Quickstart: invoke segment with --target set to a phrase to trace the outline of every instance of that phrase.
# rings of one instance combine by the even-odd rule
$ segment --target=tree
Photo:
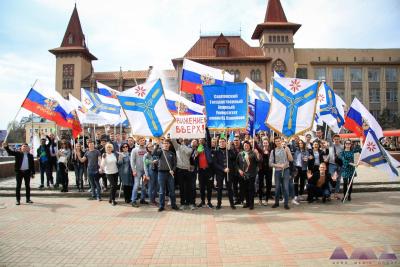
[[[382,128],[385,129],[399,129],[400,127],[400,119],[398,115],[394,113],[393,113],[387,108],[386,107],[378,117],[378,121]]]
[[[11,121],[8,125],[7,129],[8,128],[10,132],[8,136],[7,141],[9,143],[24,143],[25,141],[25,125],[16,121]]]

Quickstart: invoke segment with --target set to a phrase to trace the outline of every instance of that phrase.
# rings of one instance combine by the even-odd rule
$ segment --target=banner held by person
[[[235,83],[233,84],[203,86],[204,97],[207,117],[207,125],[210,130],[226,130],[227,128],[236,129],[246,129],[248,120],[248,100],[247,83]]]
[[[169,111],[166,103],[161,80],[157,79],[145,83],[123,92],[119,95],[117,97],[131,125],[131,130],[134,135],[138,135],[150,137],[162,137],[166,131],[168,131],[174,121],[174,118]]]
[[[270,109],[266,123],[268,127],[276,132],[288,137],[301,134],[311,129],[313,124],[316,109],[317,95],[319,85],[319,81],[315,80],[300,79],[294,78],[273,78],[273,90],[271,98],[271,104]]]
[[[269,129],[266,125],[265,123],[270,107],[270,102],[264,101],[257,99],[255,101],[255,112],[254,127],[255,133],[258,133],[260,131],[269,131]]]
[[[170,129],[169,133],[171,138],[182,138],[189,139],[200,138],[204,138],[205,134],[205,115],[187,115],[183,116],[179,115],[175,115],[175,121]]]

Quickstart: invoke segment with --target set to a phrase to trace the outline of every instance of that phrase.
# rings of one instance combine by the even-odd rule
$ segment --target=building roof
[[[217,47],[215,46],[218,45],[225,45],[229,46],[230,44],[229,42],[222,33],[221,33],[219,37],[214,41],[213,48]]]
[[[119,80],[121,77],[121,73],[122,75],[122,79],[124,80],[145,79],[149,76],[149,70],[139,70],[133,71],[129,70],[127,71],[122,71],[100,72],[94,72],[94,74],[93,78],[96,80],[103,80],[101,81],[107,80],[111,81],[112,80]],[[178,73],[174,70],[162,70],[162,73],[168,78],[176,78]],[[83,79],[86,81],[90,80],[91,76],[92,75],[90,75]]]
[[[183,58],[187,58],[199,62],[221,62],[228,61],[232,62],[255,61],[268,61],[272,59],[268,57],[265,57],[261,48],[259,47],[253,47],[248,44],[239,36],[226,36],[222,35],[216,36],[201,36],[199,39],[189,50],[182,58],[176,58],[172,60],[175,67],[176,63],[183,61]],[[229,44],[229,52],[228,56],[224,57],[218,56],[217,58],[215,47],[215,43],[219,42],[224,42],[225,44]]]
[[[287,21],[286,16],[282,7],[280,0],[269,0],[268,3],[264,23],[258,24],[252,36],[252,39],[259,39],[265,29],[277,29],[292,30],[294,35],[301,26],[301,24],[292,23]]]
[[[83,54],[88,57],[92,60],[98,60],[94,55],[90,53],[86,45],[85,38],[81,25],[77,9],[75,3],[75,6],[71,16],[65,33],[62,41],[60,47],[54,49],[48,50],[55,55],[72,52],[78,52]]]

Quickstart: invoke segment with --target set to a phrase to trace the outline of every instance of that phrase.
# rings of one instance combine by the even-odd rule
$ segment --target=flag
[[[105,120],[106,119],[101,116],[89,110],[76,98],[71,94],[69,94],[69,101],[71,108],[75,110],[79,119],[81,123],[102,124],[103,124]]]
[[[106,97],[102,95],[86,90],[82,88],[81,91],[81,102],[86,109],[91,112],[103,118],[103,124],[117,124],[121,122],[121,120],[125,120],[121,106],[118,100],[110,97]]]
[[[399,177],[399,173],[397,169],[400,165],[400,163],[395,159],[384,149],[380,143],[374,136],[370,131],[367,136],[360,155],[360,160],[372,166],[380,169],[388,173],[392,178],[395,176]]]
[[[370,131],[378,140],[383,136],[383,132],[381,127],[374,117],[360,101],[356,98],[354,98],[352,103],[347,113],[345,120],[344,127],[349,130],[356,134],[357,136],[365,138]]]
[[[108,86],[97,81],[96,83],[97,83],[98,92],[99,94],[107,97],[114,98],[116,99],[118,94],[120,94],[120,92],[111,88]]]
[[[174,121],[174,118],[169,111],[164,96],[162,84],[160,79],[150,81],[123,92],[117,97],[121,104],[131,125],[132,134],[152,137],[160,137],[167,131]]]
[[[270,97],[269,93],[262,89],[255,83],[250,79],[246,77],[244,81],[248,86],[249,97],[248,110],[249,118],[248,123],[248,127],[247,129],[248,133],[252,133],[253,131],[255,115],[255,100],[258,99],[264,101],[270,102]]]
[[[203,115],[204,109],[205,107],[201,105],[192,102],[188,100],[184,97],[171,91],[165,90],[165,96],[167,105],[170,112],[175,115],[175,114],[186,115]]]
[[[71,125],[67,122],[67,118],[69,111],[68,104],[66,104],[66,100],[59,95],[56,91],[49,93],[46,95],[33,88],[31,88],[26,98],[22,104],[22,107],[36,114],[41,117],[54,122],[58,125],[62,127],[70,128]]]
[[[282,134],[287,137],[300,134],[311,129],[314,121],[319,83],[317,80],[311,80],[292,78],[273,78],[273,92],[271,98],[271,104],[269,114],[266,122],[267,126],[276,132]]]
[[[266,92],[266,90],[261,88],[255,83],[250,79],[246,77],[244,81],[248,86],[249,98],[249,103],[255,104],[255,99],[258,99],[264,101],[270,102],[271,98],[268,92]]]
[[[257,99],[255,101],[255,116],[254,129],[256,133],[260,131],[269,131],[269,129],[265,124],[266,118],[267,118],[270,107],[270,102],[265,101]]]
[[[202,85],[213,85],[211,84],[221,85],[225,82],[234,82],[234,76],[223,70],[218,69],[207,66],[184,58],[183,62],[183,66],[181,84],[181,91],[193,94],[194,95],[193,99],[195,103],[201,104],[205,103],[202,97],[203,92]]]
[[[318,118],[321,122],[325,122],[331,129],[334,133],[339,133],[340,129],[344,123],[344,109],[345,103],[339,96],[334,93],[333,89],[328,86],[324,81],[320,86],[318,94],[318,101],[317,108]]]

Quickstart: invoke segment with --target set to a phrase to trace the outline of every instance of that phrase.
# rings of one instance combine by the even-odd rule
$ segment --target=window
[[[336,82],[343,82],[344,80],[344,69],[342,68],[333,68],[332,71],[333,81]]]
[[[272,36],[269,36],[269,42],[272,43]]]
[[[281,42],[281,37],[279,36],[277,36],[277,42]]]
[[[356,96],[361,102],[363,97],[362,90],[363,89],[352,89],[351,92],[351,100],[353,100]]]
[[[378,110],[370,110],[372,115],[377,119],[379,117],[380,111]]]
[[[73,89],[74,77],[74,65],[72,64],[64,64],[63,67],[63,89]]]
[[[315,71],[315,79],[320,80],[326,80],[326,69],[324,68],[316,68]]]
[[[217,57],[226,57],[227,55],[227,48],[224,46],[220,46],[218,47],[217,48]]]
[[[261,72],[258,68],[257,70],[251,70],[250,77],[251,75],[251,80],[255,82],[261,82]]]
[[[387,88],[386,93],[386,100],[389,102],[397,102],[398,100],[397,90],[393,88]]]
[[[369,99],[370,103],[379,103],[380,101],[380,90],[376,88],[371,88],[369,91]]]
[[[289,43],[287,42],[290,42],[288,40],[288,36],[285,36],[285,42]]]
[[[296,78],[307,79],[308,77],[308,73],[307,68],[297,68],[296,73]]]
[[[397,80],[397,73],[395,68],[386,68],[385,71],[385,80],[388,82],[396,82]]]
[[[371,82],[379,82],[379,69],[368,69],[368,81]]]
[[[351,78],[350,76],[352,82],[361,82],[362,80],[362,69],[360,68],[351,68],[350,70],[350,74]]]
[[[343,89],[335,89],[337,88],[334,89],[336,95],[337,94],[344,102],[345,100],[345,90]]]
[[[68,36],[68,44],[73,44],[73,36],[71,32]]]
[[[276,40],[276,36],[273,36],[273,41],[275,44]]]

